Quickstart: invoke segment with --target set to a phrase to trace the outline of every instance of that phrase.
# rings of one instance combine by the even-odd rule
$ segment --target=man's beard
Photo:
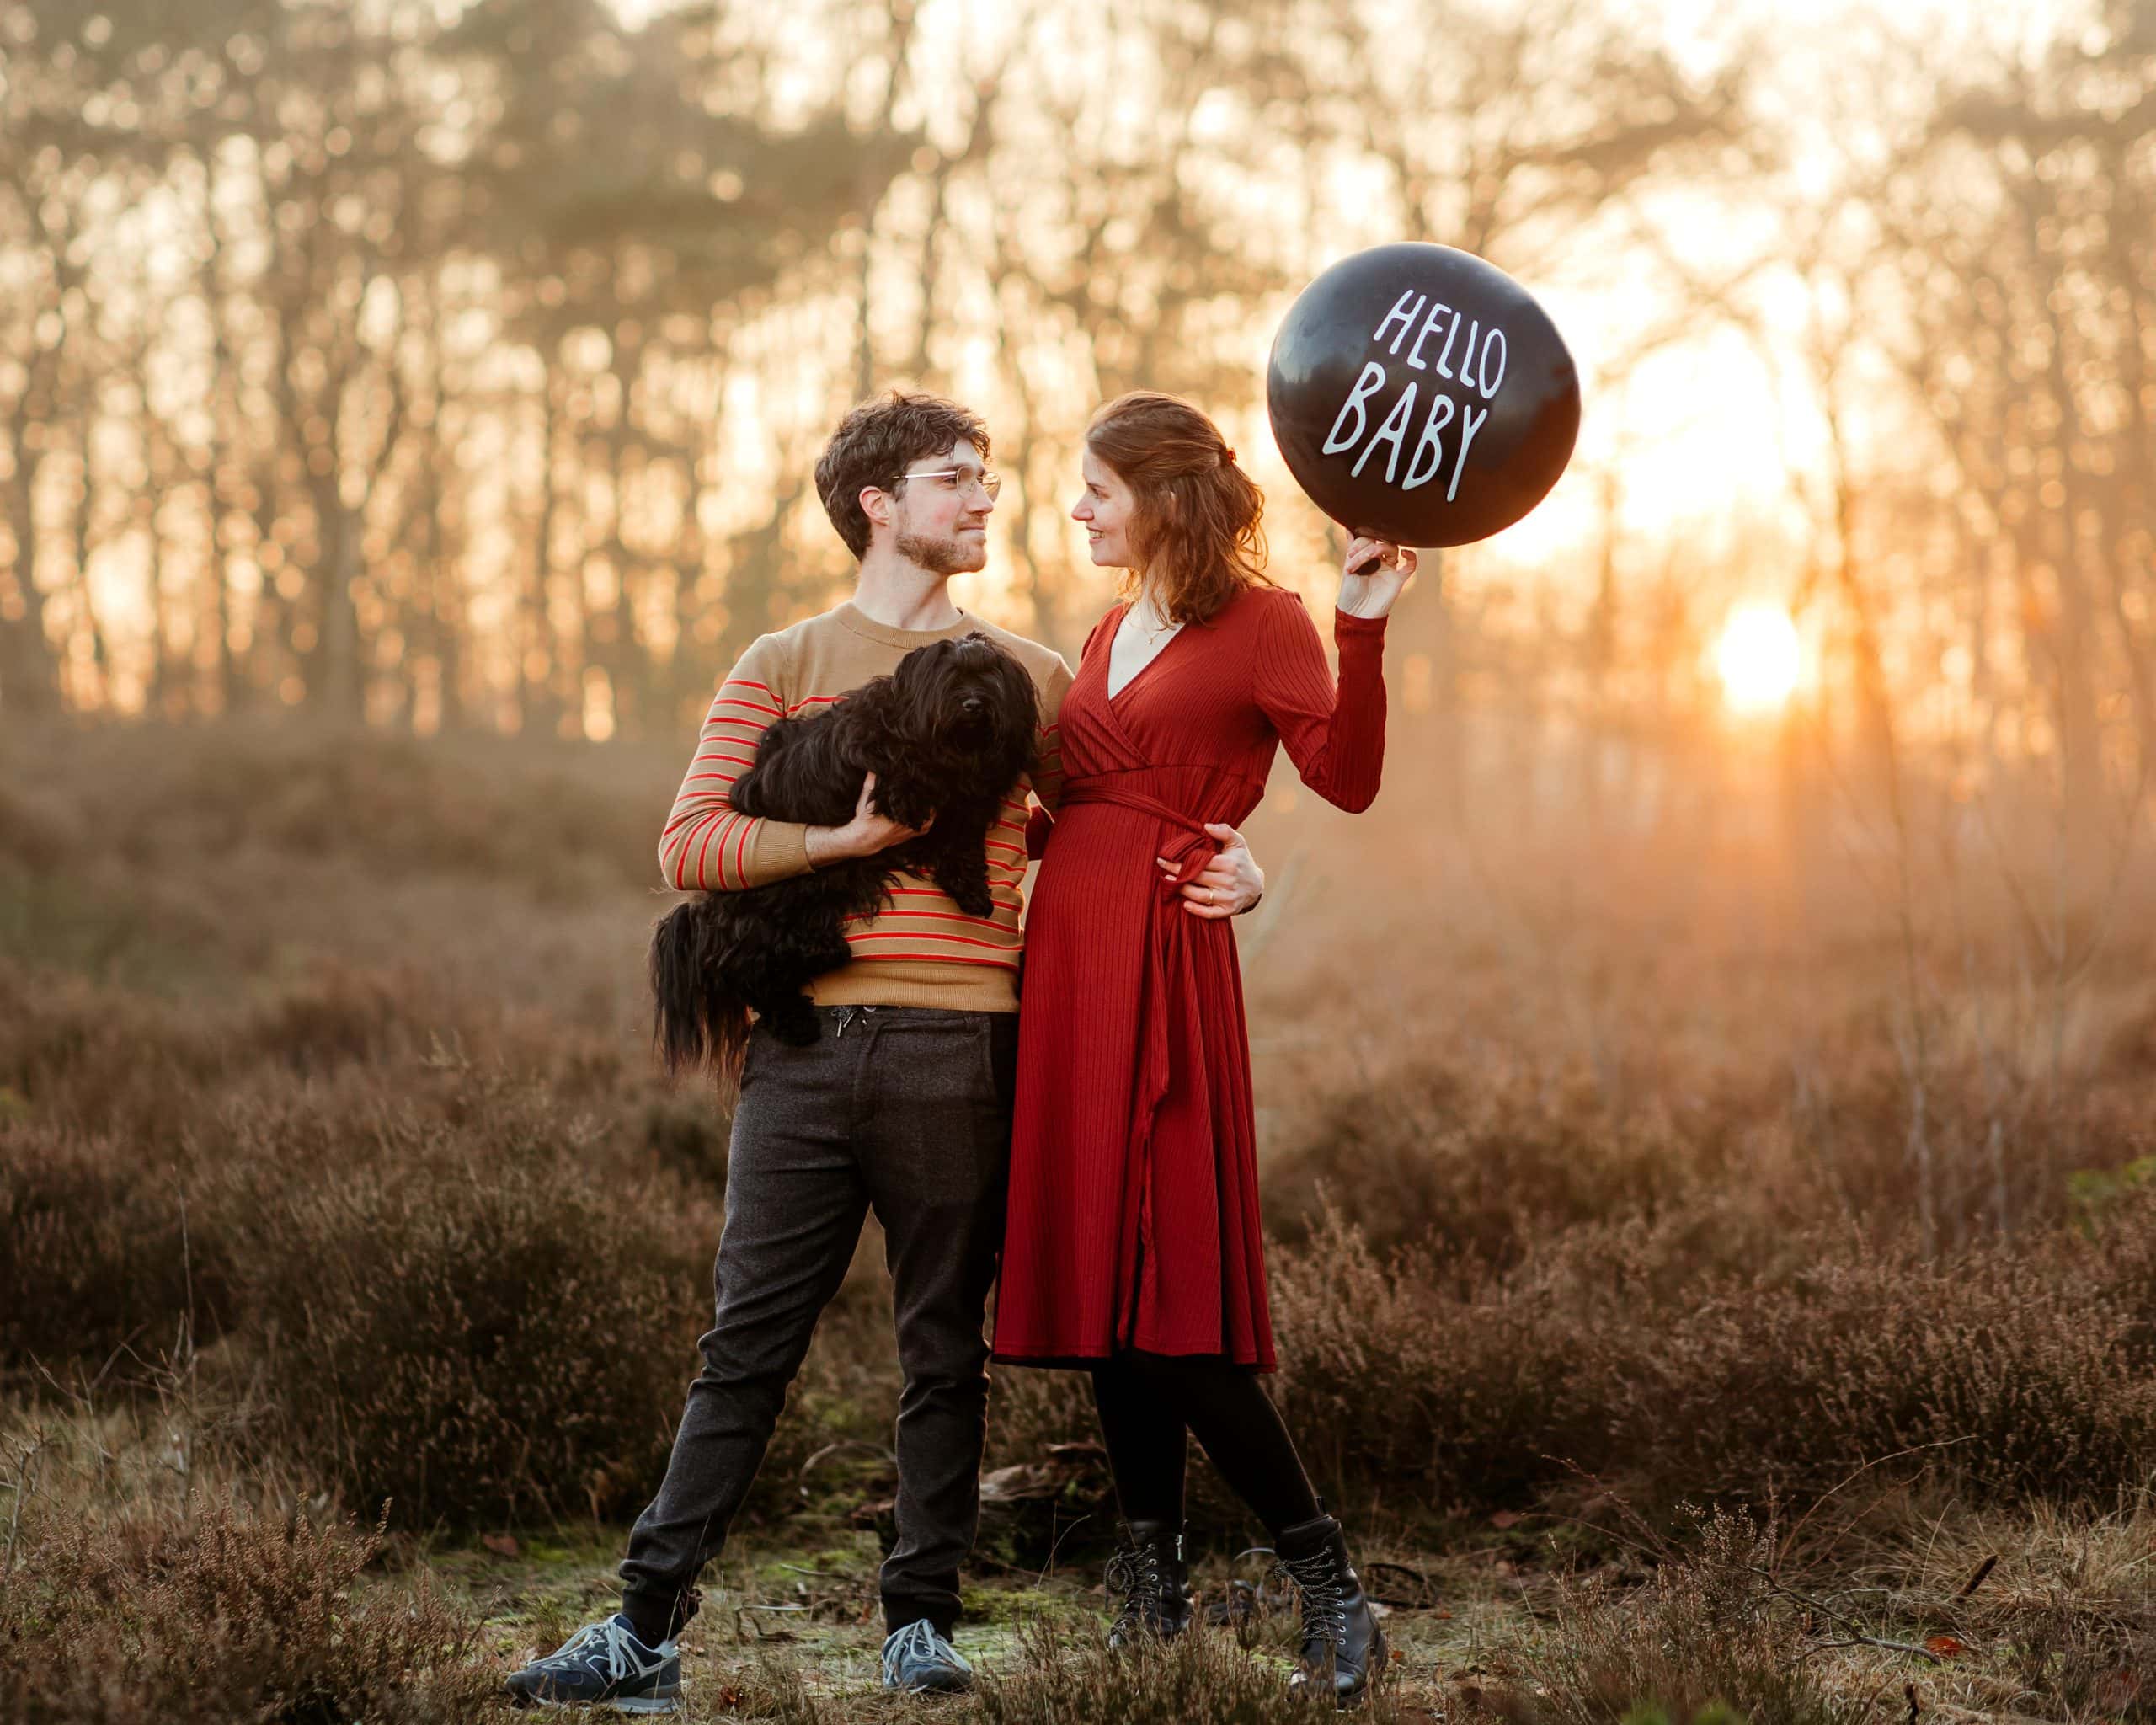
[[[944,577],[979,569],[985,564],[985,542],[979,545],[954,537],[933,538],[902,532],[897,537],[894,547],[899,556],[930,574]]]

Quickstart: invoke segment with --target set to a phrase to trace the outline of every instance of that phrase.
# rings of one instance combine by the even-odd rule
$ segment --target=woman
[[[1381,662],[1385,615],[1415,567],[1414,553],[1358,537],[1347,558],[1337,607],[1338,688],[1303,605],[1264,575],[1261,494],[1209,419],[1173,397],[1140,392],[1107,403],[1088,427],[1076,518],[1087,528],[1094,563],[1129,570],[1125,598],[1092,630],[1059,718],[1065,785],[1029,911],[1011,1191],[995,1354],[1007,1364],[1089,1369],[1126,1530],[1112,1581],[1123,1594],[1113,1641],[1180,1633],[1192,1615],[1181,1541],[1187,1431],[1266,1525],[1304,1602],[1301,1688],[1331,1686],[1343,1705],[1363,1692],[1386,1651],[1337,1522],[1323,1513],[1280,1417],[1254,1375],[1274,1369],[1256,1188],[1250,1062],[1235,943],[1205,871],[1261,798],[1277,745],[1283,744],[1306,785],[1346,810],[1366,809],[1379,789],[1385,717]]]

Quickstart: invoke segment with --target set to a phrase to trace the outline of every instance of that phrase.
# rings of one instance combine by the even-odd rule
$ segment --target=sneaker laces
[[[553,1656],[552,1661],[569,1661],[573,1657],[604,1652],[606,1678],[615,1683],[641,1674],[648,1668],[630,1652],[631,1633],[617,1618],[609,1618],[600,1624],[589,1625],[580,1630]]]
[[[1278,1566],[1294,1583],[1299,1594],[1305,1639],[1321,1637],[1337,1648],[1345,1645],[1348,1630],[1345,1582],[1334,1553],[1329,1548],[1302,1558],[1279,1558]]]
[[[923,1617],[892,1633],[885,1641],[883,1654],[883,1671],[886,1685],[895,1684],[901,1664],[910,1659],[943,1661],[948,1649],[931,1621]]]

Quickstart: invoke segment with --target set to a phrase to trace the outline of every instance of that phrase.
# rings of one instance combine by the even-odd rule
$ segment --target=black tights
[[[1228,1483],[1273,1533],[1315,1519],[1322,1513],[1284,1423],[1253,1372],[1217,1357],[1167,1357],[1124,1352],[1091,1369],[1094,1395],[1122,1513],[1127,1520],[1157,1520],[1178,1528],[1183,1519],[1187,1433],[1194,1434]]]

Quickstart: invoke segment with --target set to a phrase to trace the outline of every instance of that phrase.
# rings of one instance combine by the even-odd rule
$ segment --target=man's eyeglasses
[[[955,494],[976,483],[990,502],[995,499],[1000,492],[1002,476],[993,471],[953,467],[947,469],[905,473],[899,476],[899,483],[915,479],[930,479],[940,481],[939,489]]]

